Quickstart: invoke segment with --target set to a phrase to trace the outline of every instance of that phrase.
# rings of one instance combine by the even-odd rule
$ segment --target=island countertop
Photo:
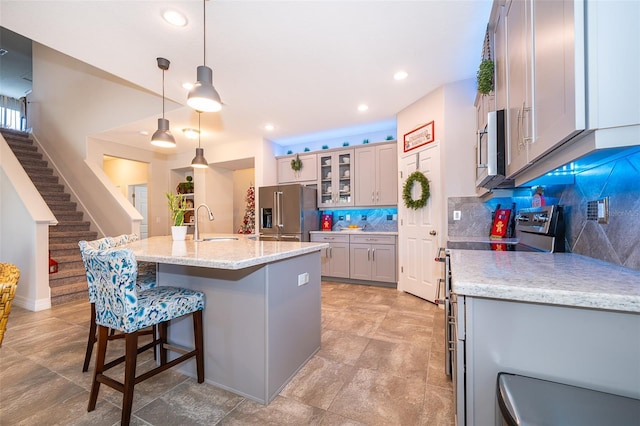
[[[194,242],[191,235],[184,241],[173,241],[171,236],[157,236],[144,239],[128,244],[127,247],[132,249],[137,260],[170,264],[234,270],[260,265],[309,253],[328,247],[327,243],[292,242],[270,241],[258,241],[255,237],[238,234],[206,234],[202,238],[219,238],[219,240]]]
[[[640,313],[640,271],[618,266],[580,255],[568,253],[540,253],[507,251],[459,250],[451,249],[452,291],[459,295],[568,306]]]

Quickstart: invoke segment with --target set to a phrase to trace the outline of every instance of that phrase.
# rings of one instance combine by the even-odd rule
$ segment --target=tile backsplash
[[[338,231],[342,228],[346,228],[350,225],[357,225],[369,231],[390,232],[398,232],[397,212],[397,208],[360,209],[355,209],[326,210],[321,212],[321,214],[332,214],[333,220],[332,230]]]
[[[546,204],[558,204],[565,206],[566,234],[566,245],[571,252],[580,254],[640,271],[640,153],[635,153],[581,173],[575,176],[575,184],[569,185],[545,186],[544,193]],[[510,208],[514,202],[517,210],[531,206],[533,192],[527,188],[515,191],[512,197],[495,198],[485,202],[475,197],[452,197],[448,199],[448,235],[453,237],[470,236],[489,236],[493,213],[499,203],[503,208]],[[587,202],[609,197],[609,223],[601,224],[594,220],[587,220]],[[453,221],[453,210],[461,211],[461,220]]]

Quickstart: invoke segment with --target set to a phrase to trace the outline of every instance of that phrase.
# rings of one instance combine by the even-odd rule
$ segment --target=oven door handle
[[[446,248],[444,247],[440,247],[438,250],[437,255],[435,259],[436,262],[445,262]]]

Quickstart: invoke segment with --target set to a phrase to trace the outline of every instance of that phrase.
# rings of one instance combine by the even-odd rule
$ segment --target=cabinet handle
[[[328,257],[332,258],[332,247],[329,247],[328,250],[329,255]]]
[[[376,201],[379,201],[379,193],[380,192],[376,191]]]
[[[372,249],[372,261],[375,262],[375,249]]]
[[[368,261],[372,260],[371,259],[370,254],[370,249],[367,249],[367,253]]]
[[[375,193],[372,191],[371,197],[371,201],[374,202]]]

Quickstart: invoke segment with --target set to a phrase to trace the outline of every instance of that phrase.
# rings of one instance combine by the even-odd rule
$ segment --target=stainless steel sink
[[[206,237],[208,238],[204,238],[202,241],[206,242],[209,241],[231,241],[238,240],[238,238],[236,237]]]

